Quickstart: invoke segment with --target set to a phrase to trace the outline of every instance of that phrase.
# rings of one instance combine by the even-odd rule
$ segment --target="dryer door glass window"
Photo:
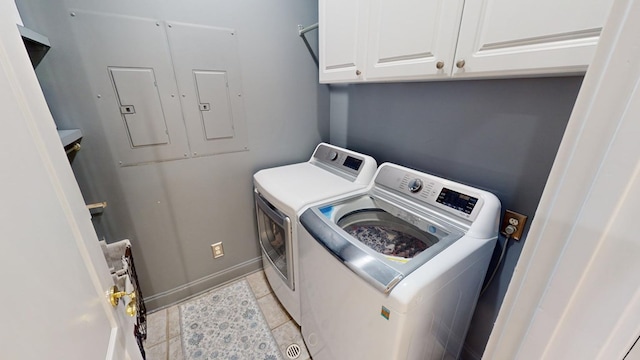
[[[257,218],[260,244],[263,252],[270,262],[290,288],[293,290],[291,240],[291,226],[289,217],[279,211],[258,194],[256,194],[256,200]]]

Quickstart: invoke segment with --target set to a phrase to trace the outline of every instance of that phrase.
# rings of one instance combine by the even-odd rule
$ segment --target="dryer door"
[[[259,240],[261,247],[263,253],[280,276],[290,289],[294,291],[293,267],[292,238],[291,219],[280,211],[255,191],[254,196],[255,197]]]

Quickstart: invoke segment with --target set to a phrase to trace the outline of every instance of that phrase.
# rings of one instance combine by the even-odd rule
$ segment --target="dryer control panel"
[[[336,147],[325,143],[320,143],[317,147],[311,158],[310,162],[334,173],[347,178],[352,181],[357,182],[359,177],[366,178],[365,184],[370,180],[372,175],[377,167],[375,160],[369,156],[357,153],[349,150]]]

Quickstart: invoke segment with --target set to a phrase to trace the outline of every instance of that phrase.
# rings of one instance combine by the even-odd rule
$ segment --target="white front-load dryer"
[[[307,206],[315,203],[358,192],[368,185],[377,168],[377,163],[372,157],[325,143],[321,143],[316,148],[309,161],[295,164],[260,170],[254,176],[254,191],[258,228],[259,241],[261,248],[265,275],[277,298],[293,319],[300,325],[300,312],[297,227],[299,213]]]
[[[303,336],[313,360],[458,359],[497,238],[501,202],[491,193],[396,165],[387,163],[381,165],[370,185],[363,191],[309,207],[300,217],[301,226],[299,231],[302,325]]]

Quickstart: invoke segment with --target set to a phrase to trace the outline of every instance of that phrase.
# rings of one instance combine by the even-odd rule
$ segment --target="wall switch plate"
[[[520,240],[522,236],[525,225],[526,224],[527,216],[515,212],[510,210],[506,210],[503,219],[500,229],[501,234],[507,236],[508,231],[507,230],[508,226],[513,231],[510,236],[512,238],[516,240]]]
[[[211,245],[213,257],[214,259],[217,258],[224,256],[224,252],[222,242],[219,242]]]

